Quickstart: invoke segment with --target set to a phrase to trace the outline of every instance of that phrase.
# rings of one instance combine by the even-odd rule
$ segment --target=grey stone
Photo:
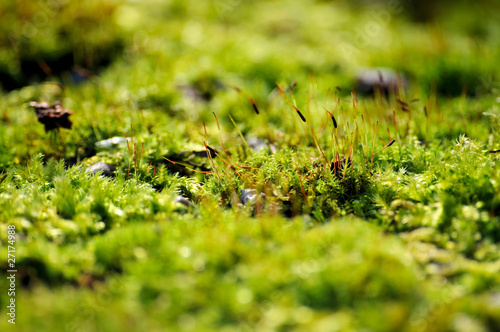
[[[265,141],[261,139],[255,138],[251,138],[247,140],[247,142],[248,146],[254,151],[269,150],[269,148],[272,153],[276,153],[276,148],[273,144],[269,144]]]
[[[500,292],[496,292],[490,295],[490,303],[492,307],[500,308]]]
[[[91,175],[97,174],[97,173],[101,172],[101,174],[108,177],[112,177],[114,176],[115,166],[103,162],[99,162],[97,163],[92,165],[88,167],[87,167],[86,171]]]
[[[127,140],[126,138],[117,136],[119,137],[113,137],[109,139],[99,141],[95,143],[96,147],[99,148],[105,149],[120,145],[121,144],[126,144]]]
[[[361,94],[368,95],[373,94],[378,89],[382,93],[388,95],[392,91],[397,91],[399,87],[406,88],[407,86],[407,81],[405,77],[391,69],[385,68],[366,68],[359,73],[357,77],[357,87],[356,91]],[[397,86],[400,82],[401,86]]]
[[[181,204],[188,208],[190,207],[191,203],[192,202],[188,199],[182,196],[179,195],[174,198],[174,202],[177,203]]]
[[[241,192],[241,203],[244,205],[250,204],[254,204],[258,199],[265,199],[265,194],[263,193],[258,194],[260,193],[257,190],[253,189],[243,189]]]

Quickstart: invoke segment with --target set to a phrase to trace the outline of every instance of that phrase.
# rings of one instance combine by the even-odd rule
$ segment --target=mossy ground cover
[[[0,76],[3,88],[0,98],[0,226],[2,277],[8,269],[8,227],[16,226],[16,326],[7,322],[8,279],[1,277],[1,330],[40,331],[500,331],[500,171],[498,167],[500,143],[500,42],[497,3],[431,2],[382,1],[371,5],[361,1],[129,1],[78,1],[0,1]],[[390,67],[405,77],[405,88],[369,95],[356,94],[356,72],[363,67]],[[29,103],[59,101],[71,112],[72,128],[46,132]],[[115,166],[111,178],[85,170],[99,161]],[[187,207],[177,201],[179,194],[191,201]],[[114,143],[102,143],[116,136]]]

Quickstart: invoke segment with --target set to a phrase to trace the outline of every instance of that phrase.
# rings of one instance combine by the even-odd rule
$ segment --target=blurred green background
[[[349,85],[347,81],[359,67],[384,66],[403,72],[424,89],[435,83],[439,92],[454,95],[461,94],[464,84],[472,94],[480,84],[478,77],[499,73],[493,59],[498,57],[499,15],[498,1],[485,0],[472,3],[465,1],[248,1],[241,0],[201,1],[80,1],[74,4],[64,0],[44,1],[17,1],[3,1],[0,5],[2,35],[0,37],[0,76],[3,88],[8,91],[30,83],[40,82],[50,77],[61,79],[66,83],[79,82],[83,76],[99,72],[117,61],[134,62],[149,61],[149,66],[157,66],[156,75],[169,75],[166,85],[178,79],[204,75],[225,78],[230,75],[263,81],[271,86],[279,79],[296,79],[312,71],[336,79],[338,84]]]

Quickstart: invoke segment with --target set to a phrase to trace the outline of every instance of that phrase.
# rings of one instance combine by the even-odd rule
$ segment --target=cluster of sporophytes
[[[344,110],[336,91],[332,96],[326,95],[326,104],[331,103],[332,113],[323,106],[319,111],[316,96],[308,96],[307,112],[303,114],[297,106],[292,86],[288,87],[289,97],[278,83],[277,90],[283,97],[282,105],[276,105],[272,111],[281,113],[281,130],[270,129],[269,121],[271,116],[265,114],[256,104],[252,98],[248,97],[266,140],[262,142],[261,151],[254,152],[230,115],[228,115],[238,134],[239,146],[231,143],[232,151],[227,150],[221,135],[221,129],[217,115],[213,113],[216,122],[219,139],[213,142],[221,147],[221,152],[209,147],[208,142],[210,138],[204,125],[205,136],[203,141],[212,171],[200,171],[213,174],[206,182],[207,191],[218,196],[222,205],[233,205],[238,203],[240,191],[248,189],[255,189],[262,194],[258,210],[281,211],[290,216],[304,214],[312,214],[319,220],[324,220],[330,216],[344,214],[353,209],[352,201],[369,196],[374,158],[381,151],[394,144],[395,139],[391,139],[389,127],[384,137],[390,135],[386,142],[380,139],[384,147],[376,151],[379,145],[377,114],[358,110],[357,100],[353,94],[352,108]],[[369,209],[368,203],[362,208]],[[339,128],[335,113],[340,122]],[[236,88],[237,92],[242,93],[241,89]],[[362,210],[358,203],[357,210]],[[178,163],[169,159],[172,164]]]

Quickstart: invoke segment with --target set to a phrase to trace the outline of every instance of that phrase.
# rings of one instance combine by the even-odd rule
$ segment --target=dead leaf
[[[62,128],[71,129],[72,123],[69,117],[72,113],[72,111],[65,109],[59,101],[57,101],[51,105],[46,102],[36,103],[38,102],[31,102],[30,106],[34,108],[38,121],[44,125],[46,132],[57,129]]]

